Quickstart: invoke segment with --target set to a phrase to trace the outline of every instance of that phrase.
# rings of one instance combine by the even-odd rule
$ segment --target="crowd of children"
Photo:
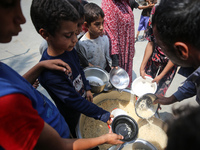
[[[42,55],[39,63],[22,76],[0,61],[0,123],[0,149],[90,149],[96,146],[104,143],[115,144],[122,144],[123,136],[112,133],[109,133],[96,138],[82,139],[73,139],[76,135],[75,128],[77,124],[81,113],[110,124],[112,115],[107,111],[99,107],[93,103],[93,96],[90,90],[91,88],[84,74],[83,67],[95,66],[110,70],[113,67],[122,66],[129,74],[132,79],[132,62],[135,50],[134,47],[134,17],[128,0],[116,0],[102,1],[102,8],[93,3],[88,3],[84,1],[68,0],[33,0],[31,6],[31,19],[36,31],[45,39],[40,46],[40,51]],[[199,27],[200,17],[198,17],[200,4],[198,0],[191,1],[185,0],[161,0],[161,3],[153,11],[152,20],[150,20],[150,25],[149,41],[147,45],[151,47],[146,49],[147,56],[144,57],[140,70],[141,76],[152,73],[153,81],[165,85],[160,87],[157,93],[158,99],[153,103],[158,103],[166,105],[179,101],[192,96],[197,95],[197,100],[200,104],[200,80],[199,76],[200,70],[199,66],[200,62],[199,41]],[[17,35],[21,30],[20,26],[26,22],[21,9],[20,0],[0,0],[0,43],[9,43],[14,35]],[[176,67],[174,64],[186,67],[192,67],[196,69],[188,78],[184,85],[180,87],[176,93],[169,98],[163,97],[176,72]],[[32,86],[37,78],[56,104],[56,106],[47,98]],[[82,24],[88,30],[78,41],[77,36],[82,30]],[[167,149],[173,149],[173,140],[168,140],[168,144]],[[168,132],[170,138],[175,136],[169,134],[175,129],[176,121]],[[157,74],[157,68],[161,69],[159,74]],[[196,20],[191,18],[196,15]],[[184,30],[193,27],[192,30]],[[177,143],[176,149],[180,148]],[[123,36],[120,34],[126,31]],[[113,13],[113,11],[118,11],[118,13]],[[118,33],[114,33],[117,29]],[[123,21],[127,22],[128,26]]]

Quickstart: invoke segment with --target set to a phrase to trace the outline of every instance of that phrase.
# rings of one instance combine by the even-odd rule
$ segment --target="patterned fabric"
[[[134,16],[132,11],[128,0],[102,0],[102,8],[105,14],[105,20],[104,27],[111,41],[111,55],[118,54],[119,56],[119,66],[126,70],[129,75],[130,79],[131,82],[132,80],[132,64],[135,51],[134,45],[135,41],[134,36],[135,38],[134,20]],[[129,88],[131,83],[130,81]]]
[[[152,55],[149,59],[145,68],[145,72],[150,76],[153,78],[155,78],[157,73],[161,73],[167,64],[169,60],[161,50],[161,49],[155,42],[155,38],[153,34],[153,31],[151,23],[151,18],[152,16],[155,12],[155,7],[153,7],[151,14],[151,15],[147,29],[146,35],[146,39],[147,37],[148,41],[152,41],[154,44],[154,49]],[[173,79],[177,69],[177,66],[173,66],[168,72],[160,81],[158,85],[156,94],[158,94],[162,96],[164,96]]]

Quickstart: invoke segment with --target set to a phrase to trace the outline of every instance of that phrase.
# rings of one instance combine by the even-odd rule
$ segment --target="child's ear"
[[[83,22],[85,23],[83,24],[85,28],[89,28],[89,24],[87,22]]]
[[[49,34],[45,29],[41,28],[39,31],[39,33],[46,41],[48,39],[49,35]]]
[[[177,42],[174,44],[176,51],[176,55],[183,60],[187,60],[189,56],[189,49],[187,45],[185,43],[181,42]]]

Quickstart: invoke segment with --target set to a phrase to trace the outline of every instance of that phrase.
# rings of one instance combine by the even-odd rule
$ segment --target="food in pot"
[[[147,121],[147,123],[139,127],[139,129],[138,138],[143,139],[151,143],[159,150],[164,150],[167,144],[167,136],[165,132],[162,128],[155,124],[154,124],[152,120],[148,120],[150,121]]]
[[[86,117],[83,124],[84,124],[84,126],[82,132],[82,137],[85,138],[90,138],[99,136],[105,134],[109,132],[109,129],[106,123],[103,122],[89,117]],[[109,100],[104,100],[96,104],[100,107],[110,112],[115,108],[119,108],[127,112],[127,114],[133,118],[136,122],[140,119],[136,114],[134,109],[134,105],[132,102],[128,101],[112,99],[107,99]],[[105,150],[112,146],[113,145],[107,144],[103,144],[98,147],[102,150]]]

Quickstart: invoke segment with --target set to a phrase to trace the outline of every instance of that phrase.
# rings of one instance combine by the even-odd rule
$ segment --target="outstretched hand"
[[[43,67],[47,69],[53,70],[57,70],[60,71],[65,72],[66,76],[67,75],[71,73],[72,73],[71,69],[69,65],[63,61],[59,59],[53,59],[51,60],[45,60],[40,62]]]
[[[166,97],[158,95],[156,95],[157,97],[157,99],[152,103],[157,104],[157,103],[160,104],[165,105],[169,105],[178,101],[174,95],[170,96],[171,97]]]
[[[102,139],[103,138],[107,141],[104,143],[109,144],[113,144],[114,145],[118,144],[122,144],[125,142],[121,141],[124,137],[122,135],[118,135],[114,133],[107,133],[109,134],[102,135]]]
[[[93,96],[90,90],[89,89],[86,93],[86,97],[89,102],[93,102]]]

